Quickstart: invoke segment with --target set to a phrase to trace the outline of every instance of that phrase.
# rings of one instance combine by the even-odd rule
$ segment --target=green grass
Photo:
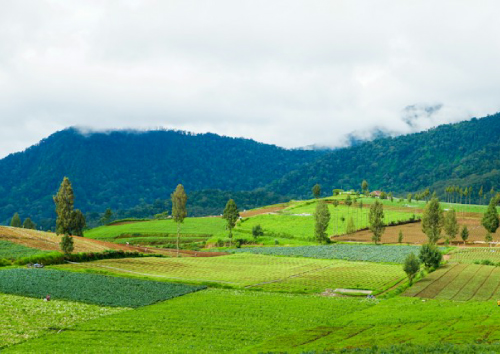
[[[261,254],[277,256],[295,256],[311,258],[326,259],[338,259],[354,261],[384,262],[403,263],[406,257],[411,253],[418,255],[420,248],[419,246],[410,246],[402,245],[398,246],[380,245],[364,245],[342,244],[336,244],[334,245],[306,246],[292,247],[248,247],[236,249],[232,249],[226,250],[232,253],[246,253]]]
[[[334,351],[344,348],[369,348],[374,346],[383,347],[405,343],[416,345],[427,345],[440,342],[456,344],[487,343],[494,343],[500,341],[500,312],[496,304],[492,302],[469,302],[463,303],[450,301],[428,300],[424,302],[420,299],[399,297],[381,302],[377,305],[362,311],[338,319],[333,326],[323,326],[319,324],[307,329],[283,336],[279,336],[249,350],[248,352],[287,352],[292,353]]]
[[[107,306],[128,307],[135,307],[147,305],[160,301],[183,295],[200,289],[200,287],[143,280],[101,276],[103,275],[76,273],[45,269],[8,269],[0,272],[0,291],[6,293],[41,298],[50,295],[54,299],[63,299]]]
[[[50,253],[50,251],[44,251],[37,249],[28,247],[11,242],[10,241],[0,240],[0,259],[4,258],[13,260],[24,257],[28,257],[30,256]]]
[[[458,248],[453,252],[451,254],[453,262],[468,263],[481,262],[479,261],[487,260],[494,263],[500,263],[500,248],[492,247],[470,247],[468,248]]]
[[[76,326],[72,330],[55,335],[42,337],[8,349],[5,353],[27,352],[48,353],[129,353],[136,350],[146,353],[234,353],[276,336],[292,333],[301,329],[321,325],[334,325],[342,316],[369,308],[372,304],[363,300],[343,298],[333,298],[212,289],[174,299],[158,304],[102,318]]]
[[[84,236],[91,238],[111,241],[121,235],[139,235],[143,234],[148,235],[161,233],[162,234],[177,234],[177,224],[171,219],[166,220],[155,220],[118,225],[103,226],[86,231]],[[204,217],[202,218],[186,218],[181,225],[181,233],[186,234],[190,234],[191,237],[198,234],[205,236],[208,235],[219,235],[223,237],[227,235],[225,228],[226,223],[224,219],[213,217]]]
[[[415,296],[423,298],[430,298],[463,301],[485,301],[489,300],[493,302],[500,298],[500,268],[496,267],[471,264],[449,264],[437,270],[415,284],[403,294],[406,296]]]
[[[228,287],[239,288],[247,287],[262,290],[304,293],[318,293],[326,289],[343,287],[381,291],[404,279],[405,275],[400,265],[385,264],[362,262],[351,262],[340,260],[327,260],[291,257],[275,257],[262,255],[244,254],[236,254],[222,257],[151,258],[107,260],[83,263],[76,265],[60,265],[55,268],[65,270],[107,272],[111,274],[132,276],[157,280],[187,282],[198,284],[209,284],[214,283]]]
[[[79,323],[107,315],[113,314],[124,311],[124,308],[99,307],[99,306],[67,301],[51,301],[47,302],[39,299],[35,299],[12,295],[0,294],[0,348],[21,342],[47,334],[53,334]]]

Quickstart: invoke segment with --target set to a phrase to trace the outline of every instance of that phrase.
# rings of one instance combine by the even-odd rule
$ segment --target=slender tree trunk
[[[180,232],[180,226],[178,222],[177,225],[177,259],[179,256],[179,248]]]

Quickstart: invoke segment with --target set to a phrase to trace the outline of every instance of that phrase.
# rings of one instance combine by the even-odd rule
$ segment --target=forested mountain
[[[440,195],[444,195],[444,188],[448,185],[457,185],[461,187],[472,186],[475,196],[482,185],[487,192],[493,187],[500,187],[500,114],[454,124],[443,125],[423,132],[392,138],[384,138],[343,149],[338,149],[321,157],[313,163],[291,172],[268,187],[276,193],[286,193],[294,197],[310,196],[312,186],[317,183],[321,184],[323,192],[330,194],[333,188],[355,189],[359,191],[363,178],[369,182],[371,190],[379,189],[401,193],[406,192],[415,192],[429,187],[431,191],[435,191]]]
[[[322,152],[295,150],[289,150],[247,139],[223,137],[213,134],[194,134],[176,131],[150,131],[146,132],[122,131],[82,134],[77,129],[71,128],[56,133],[24,151],[10,155],[0,161],[0,221],[6,222],[16,211],[24,218],[29,216],[37,222],[46,225],[55,215],[52,198],[65,175],[72,181],[76,197],[75,206],[85,212],[101,212],[108,208],[126,210],[141,205],[153,204],[157,199],[163,200],[168,199],[178,183],[182,183],[188,193],[210,189],[226,191],[251,191],[264,186],[320,156]],[[270,193],[256,194],[254,198],[260,198],[266,202],[281,201],[282,197]],[[220,202],[218,194],[212,191],[206,193],[216,202]],[[216,210],[212,204],[206,210]]]

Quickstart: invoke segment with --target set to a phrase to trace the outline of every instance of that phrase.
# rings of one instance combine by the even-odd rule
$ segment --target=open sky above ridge
[[[500,43],[496,38],[500,30],[500,3],[493,1],[358,1],[164,1],[20,0],[16,1],[0,0],[0,157],[23,149],[56,131],[69,126],[83,126],[95,129],[152,128],[161,127],[245,137],[286,147],[311,145],[342,146],[351,132],[362,138],[369,137],[376,128],[393,135],[417,131],[441,124],[482,116],[500,111]]]

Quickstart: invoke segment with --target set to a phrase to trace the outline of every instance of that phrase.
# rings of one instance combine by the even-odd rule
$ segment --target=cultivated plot
[[[112,277],[94,274],[75,273],[49,269],[10,269],[0,271],[0,291],[6,293],[34,297],[40,299],[50,295],[52,299],[63,299],[107,306],[128,307],[138,307],[169,299],[202,289],[203,287],[143,280]]]
[[[55,266],[59,269],[87,271],[85,270],[104,271],[116,274],[150,278],[159,280],[189,282],[204,284],[214,283],[237,288],[259,288],[275,291],[300,292],[321,292],[327,289],[333,289],[343,287],[381,291],[404,279],[405,275],[400,265],[385,264],[362,262],[352,262],[340,260],[329,260],[289,257],[277,257],[249,254],[236,254],[228,256],[205,258],[144,258],[105,260],[72,265]]]
[[[407,296],[462,301],[483,301],[500,299],[500,268],[497,267],[471,264],[461,264],[453,263],[444,266],[415,284],[402,295]]]
[[[88,322],[56,335],[43,337],[8,349],[5,353],[23,353],[27,352],[46,353],[60,352],[65,353],[129,353],[134,348],[145,353],[234,353],[276,336],[292,333],[303,328],[320,325],[333,325],[342,316],[369,308],[373,304],[363,300],[344,298],[336,298],[230,290],[210,289],[174,299],[154,305]]]
[[[40,299],[35,299],[12,295],[0,294],[0,348],[4,347],[46,334],[54,334],[75,324],[103,316],[117,313],[126,310],[125,308],[111,307],[103,307],[75,302],[61,301],[54,300],[45,302]]]

